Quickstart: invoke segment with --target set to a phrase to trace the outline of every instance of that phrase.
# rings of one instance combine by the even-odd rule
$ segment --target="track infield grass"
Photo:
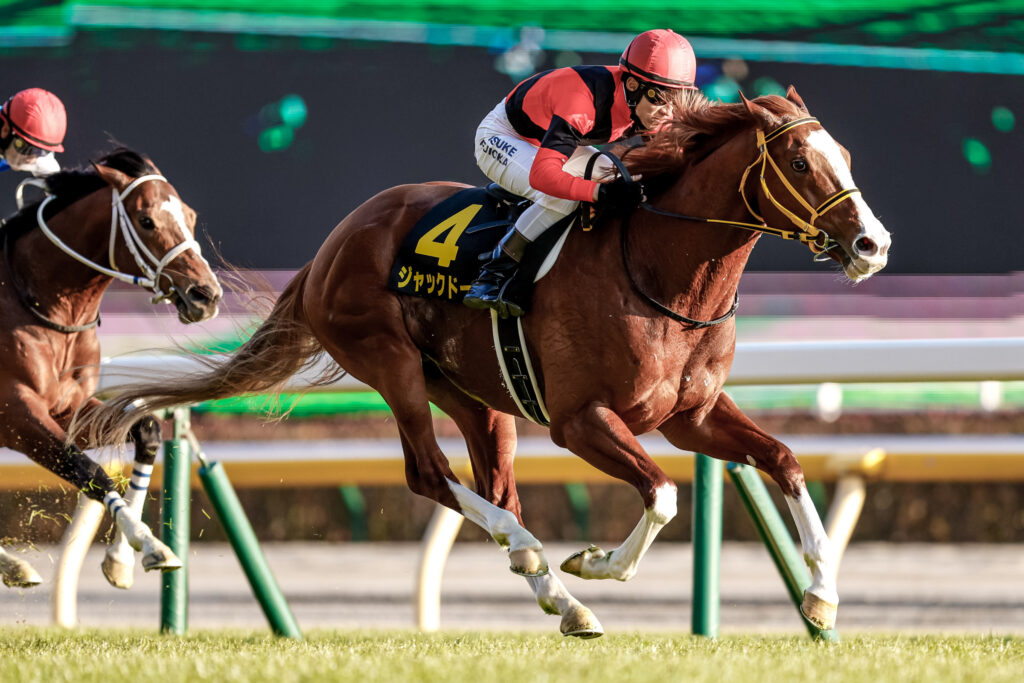
[[[434,681],[483,683],[493,681],[575,681],[596,676],[605,681],[685,681],[689,682],[762,681],[867,682],[886,681],[1024,681],[1024,638],[995,636],[868,635],[845,636],[838,645],[817,644],[802,636],[727,635],[713,641],[684,634],[614,634],[590,641],[563,638],[558,635],[444,632],[436,634],[390,631],[310,631],[303,642],[275,638],[261,631],[194,631],[183,637],[157,635],[136,630],[96,630],[74,631],[15,626],[0,628],[0,681],[7,683],[130,680],[134,683],[185,681]]]

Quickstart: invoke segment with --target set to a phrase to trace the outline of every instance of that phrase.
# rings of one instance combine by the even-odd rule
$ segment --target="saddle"
[[[388,281],[389,289],[400,293],[461,303],[462,298],[497,244],[531,202],[492,183],[488,186],[471,188],[460,191],[433,207],[412,227],[399,248]],[[526,249],[517,274],[509,282],[502,296],[528,310],[535,282],[547,272],[554,260],[575,217],[571,215],[554,225]]]

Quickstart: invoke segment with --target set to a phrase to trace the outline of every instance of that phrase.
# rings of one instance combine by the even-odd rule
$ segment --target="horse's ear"
[[[762,127],[771,127],[775,124],[771,113],[766,109],[756,102],[746,98],[744,94],[740,91],[739,95],[743,104],[751,116],[762,123]]]
[[[118,170],[111,167],[105,166],[92,162],[92,166],[100,177],[104,179],[107,183],[116,189],[123,190],[133,181],[128,175]]]
[[[795,104],[805,113],[809,113],[809,112],[805,104],[793,85],[791,84],[788,88],[786,94],[786,98],[791,102]]]

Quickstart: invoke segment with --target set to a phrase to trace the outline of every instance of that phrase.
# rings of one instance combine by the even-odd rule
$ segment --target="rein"
[[[738,290],[735,294],[733,304],[728,312],[721,316],[712,320],[704,321],[690,318],[677,313],[644,292],[635,278],[632,270],[629,265],[628,235],[632,211],[623,214],[621,236],[621,250],[624,268],[631,286],[636,294],[649,305],[663,315],[677,322],[689,325],[693,329],[700,329],[714,326],[727,321],[735,315],[739,305]],[[624,178],[631,178],[631,175],[619,158],[607,151],[600,151],[589,158],[584,177],[589,180],[597,158],[602,155],[607,156]]]
[[[165,293],[160,284],[165,266],[184,251],[192,250],[201,253],[197,240],[188,237],[172,248],[160,260],[146,247],[126,211],[123,200],[138,186],[149,181],[167,181],[163,176],[152,174],[138,177],[119,193],[116,189],[112,189],[111,224],[108,253],[110,268],[99,265],[68,246],[48,227],[43,217],[44,207],[56,197],[51,195],[42,201],[37,210],[37,223],[44,235],[65,254],[96,271],[123,282],[140,286],[154,293],[150,303],[157,303],[168,299],[175,291],[173,283]],[[146,277],[131,275],[118,270],[114,257],[118,226],[137,265]]]

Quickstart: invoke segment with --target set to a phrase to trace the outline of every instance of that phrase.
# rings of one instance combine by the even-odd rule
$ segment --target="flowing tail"
[[[255,393],[276,393],[292,375],[315,362],[322,348],[310,329],[302,311],[302,295],[312,264],[307,264],[286,286],[266,320],[243,345],[227,358],[195,355],[195,359],[207,366],[208,370],[193,374],[115,388],[113,396],[104,401],[103,406],[77,417],[70,431],[70,438],[85,432],[92,444],[123,443],[132,425],[143,416],[158,410],[193,404],[198,402]],[[345,372],[339,368],[333,367],[316,380],[314,384],[330,383]]]

